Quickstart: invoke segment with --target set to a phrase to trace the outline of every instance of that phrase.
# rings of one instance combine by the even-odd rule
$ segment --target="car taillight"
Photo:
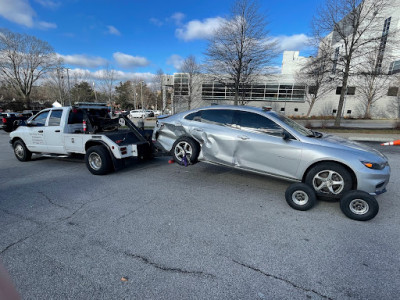
[[[121,154],[123,155],[127,154],[127,147],[121,147],[120,150]]]
[[[3,117],[2,120],[3,123],[7,123],[7,119]]]

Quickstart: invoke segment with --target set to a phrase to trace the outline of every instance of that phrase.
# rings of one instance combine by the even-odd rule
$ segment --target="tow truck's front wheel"
[[[95,175],[104,175],[110,172],[112,164],[110,156],[108,150],[103,146],[91,146],[87,151],[85,157],[86,166],[91,173]]]
[[[26,146],[22,140],[18,140],[13,143],[14,153],[16,157],[19,161],[28,161],[30,160],[32,156],[32,152],[29,151]]]

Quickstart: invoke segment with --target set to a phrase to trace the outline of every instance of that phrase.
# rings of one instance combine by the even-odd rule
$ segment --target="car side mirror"
[[[291,135],[285,130],[282,131],[282,136],[283,140],[287,141],[288,140],[291,138]]]

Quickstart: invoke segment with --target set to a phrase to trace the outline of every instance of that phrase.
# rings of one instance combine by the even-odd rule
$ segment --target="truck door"
[[[38,114],[35,118],[30,121],[25,134],[26,136],[23,137],[25,143],[29,150],[33,152],[47,152],[47,148],[44,135],[44,130],[48,116],[50,111],[46,110]]]
[[[50,153],[61,154],[65,153],[64,149],[63,136],[63,127],[61,123],[63,111],[62,109],[52,109],[49,117],[47,125],[43,128],[45,141],[47,145],[47,152]]]

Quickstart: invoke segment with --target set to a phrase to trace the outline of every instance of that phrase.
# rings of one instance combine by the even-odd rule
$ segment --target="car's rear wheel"
[[[110,172],[111,170],[112,164],[110,155],[107,149],[103,146],[93,146],[88,149],[86,153],[85,158],[86,165],[90,172],[95,175],[104,175]]]
[[[174,159],[178,164],[183,165],[193,164],[196,163],[200,152],[200,146],[197,141],[189,137],[182,137],[175,141],[175,142],[172,148],[173,156]]]
[[[366,221],[371,219],[375,217],[379,211],[379,207],[378,203],[374,197],[363,191],[356,190],[352,190],[345,194],[340,201],[340,207],[343,213],[348,217],[355,220],[362,221]]]
[[[28,161],[30,160],[32,156],[32,152],[29,151],[26,146],[22,140],[18,140],[13,143],[14,154],[19,161]]]
[[[339,198],[343,196],[347,191],[351,190],[353,183],[352,177],[347,169],[341,165],[336,163],[328,162],[326,163],[321,163],[316,165],[310,169],[305,178],[305,183],[314,189],[317,196],[323,197],[334,198]]]

